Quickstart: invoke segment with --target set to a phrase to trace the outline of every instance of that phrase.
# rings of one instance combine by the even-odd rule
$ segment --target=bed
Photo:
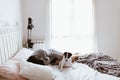
[[[120,77],[118,77],[111,75],[101,73],[85,64],[84,64],[78,60],[78,62],[73,63],[73,68],[66,68],[61,71],[58,69],[58,65],[52,66],[51,65],[47,66],[40,65],[34,64],[31,63],[26,61],[31,54],[32,56],[33,51],[29,50],[30,49],[22,48],[21,31],[21,29],[19,27],[13,28],[4,28],[0,29],[0,80],[120,80]]]

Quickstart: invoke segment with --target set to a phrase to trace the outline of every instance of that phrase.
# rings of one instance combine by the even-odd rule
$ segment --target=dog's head
[[[65,59],[65,61],[67,61],[71,58],[72,54],[73,53],[68,52],[64,52],[63,55]]]

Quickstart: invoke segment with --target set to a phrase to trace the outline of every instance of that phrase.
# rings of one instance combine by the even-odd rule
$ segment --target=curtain
[[[61,51],[68,51],[73,53],[77,52],[85,54],[85,53],[89,53],[97,51],[96,42],[95,32],[94,19],[94,7],[93,0],[52,0],[51,5],[51,34],[50,47]]]

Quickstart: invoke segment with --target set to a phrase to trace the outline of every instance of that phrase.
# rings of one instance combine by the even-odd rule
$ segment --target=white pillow
[[[18,53],[11,59],[20,61],[23,60],[27,60],[29,57],[30,56],[33,54],[33,51],[29,49],[25,48],[22,48],[22,49],[18,51]]]
[[[51,71],[53,71],[51,67],[47,66],[34,64],[26,61],[21,60],[23,61],[20,61],[20,70],[19,74],[23,77],[28,78],[30,80],[53,80],[54,78],[53,72]]]

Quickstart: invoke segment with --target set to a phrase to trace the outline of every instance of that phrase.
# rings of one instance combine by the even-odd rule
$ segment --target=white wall
[[[31,17],[33,19],[33,23],[34,27],[32,33],[32,40],[45,40],[46,33],[47,33],[45,29],[46,29],[46,26],[49,26],[49,0],[22,0],[22,9],[23,15],[22,13],[23,17],[23,41],[25,42],[27,39],[27,29],[28,21],[28,17]]]
[[[115,58],[119,58],[120,54],[120,4],[120,0],[96,0],[96,15],[97,31],[98,47],[99,52],[101,52],[105,54],[107,54],[114,57]],[[22,40],[26,41],[27,29],[27,19],[28,17],[32,17],[33,19],[33,23],[35,27],[33,30],[32,37],[33,40],[45,40],[46,36],[49,31],[45,31],[48,30],[49,26],[50,26],[49,21],[49,1],[51,0],[22,0],[23,17],[23,32],[24,39]]]
[[[13,26],[18,25],[16,26],[21,26],[21,4],[20,0],[0,0],[0,27],[7,27],[5,26],[9,27],[7,26]]]
[[[96,0],[96,17],[98,35],[98,48],[99,52],[101,52],[109,55],[114,57],[115,58],[120,59],[120,0]]]

